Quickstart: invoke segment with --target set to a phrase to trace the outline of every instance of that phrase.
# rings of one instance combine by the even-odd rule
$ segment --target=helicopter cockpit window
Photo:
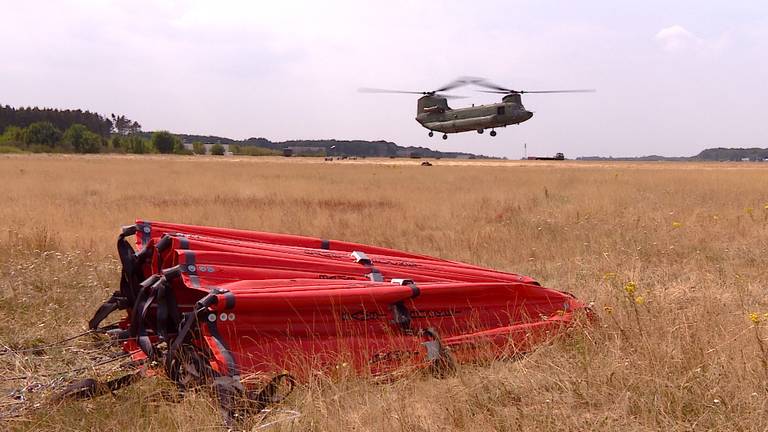
[[[500,106],[498,107],[497,108],[497,115],[505,115],[505,106]]]

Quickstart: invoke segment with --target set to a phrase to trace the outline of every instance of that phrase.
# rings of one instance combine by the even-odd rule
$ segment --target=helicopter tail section
[[[436,113],[442,113],[451,110],[447,103],[447,99],[436,96],[429,95],[420,97],[417,103],[417,115],[423,114]]]

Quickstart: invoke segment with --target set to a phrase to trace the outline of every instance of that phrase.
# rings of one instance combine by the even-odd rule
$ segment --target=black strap
[[[204,297],[196,303],[193,311],[184,314],[179,326],[177,334],[170,345],[166,357],[166,368],[171,369],[175,353],[179,350],[195,324],[199,321],[200,315],[205,314],[207,308],[217,302],[216,292],[212,292]]]
[[[125,238],[135,234],[137,230],[136,225],[130,226],[123,227],[116,244],[118,255],[122,266],[120,284],[120,290],[112,294],[96,311],[88,324],[89,328],[93,330],[97,329],[100,323],[110,314],[116,310],[120,309],[124,309],[135,303],[138,284],[140,276],[142,263],[152,254],[152,250],[145,247],[139,254],[136,254],[133,248]]]
[[[135,272],[137,265],[136,255],[134,250],[127,240],[121,235],[117,241],[117,247],[118,255],[122,265],[120,288],[122,295],[128,299],[129,304],[133,304],[135,300],[135,294],[136,290],[135,283],[136,283]]]
[[[392,310],[392,318],[391,322],[399,327],[401,331],[407,334],[412,334],[411,323],[411,316],[409,311],[405,306],[403,301],[400,301],[390,305],[390,309]]]
[[[136,336],[137,334],[136,330],[138,329],[141,319],[141,312],[152,287],[160,279],[160,275],[152,275],[141,283],[139,286],[140,288],[132,307],[131,321],[130,326],[132,336]]]
[[[121,309],[125,309],[127,303],[125,297],[123,297],[120,291],[117,291],[112,294],[110,298],[103,303],[97,310],[94,315],[88,323],[89,329],[96,330],[101,322],[109,315],[116,310]]]
[[[162,277],[163,283],[158,286],[156,298],[157,306],[157,331],[162,341],[168,339],[168,331],[177,329],[181,320],[181,316],[170,282],[167,277]]]
[[[154,359],[154,348],[146,328],[146,319],[149,309],[154,302],[158,290],[158,286],[164,282],[163,278],[161,278],[154,284],[148,288],[146,298],[139,306],[141,308],[133,311],[134,315],[139,315],[137,334],[137,340],[140,347],[150,359]]]
[[[413,330],[411,327],[411,315],[403,300],[402,300],[390,305],[393,315],[391,322],[399,327],[405,334],[413,334]],[[394,278],[393,282],[397,281],[400,284],[408,286],[411,290],[411,299],[417,298],[420,294],[420,289],[413,281],[404,279],[398,280]]]
[[[125,237],[136,232],[136,228],[134,225],[133,229],[123,228],[123,232],[118,236],[117,245],[118,255],[122,266],[120,288],[122,294],[126,299],[128,305],[134,304],[138,292],[140,288],[139,285],[144,278],[142,267],[147,260],[151,260],[154,250],[153,246],[146,241],[142,250],[136,253]]]
[[[143,376],[141,371],[124,375],[119,377],[105,382],[100,382],[91,378],[78,381],[70,384],[55,396],[54,399],[59,401],[67,399],[89,399],[111,392],[118,390],[139,380]]]
[[[430,370],[432,374],[439,378],[443,378],[455,371],[456,367],[455,361],[448,348],[444,346],[437,330],[431,327],[422,331],[422,335],[429,339],[421,344],[425,346],[427,353],[427,358],[430,362]]]

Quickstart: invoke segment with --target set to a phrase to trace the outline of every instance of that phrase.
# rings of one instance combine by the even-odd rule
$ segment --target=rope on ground
[[[136,350],[130,352],[122,353],[118,356],[101,361],[88,366],[86,366],[60,371],[47,373],[37,374],[20,375],[0,378],[0,382],[15,381],[23,380],[38,377],[53,377],[65,375],[71,373],[83,371],[107,364],[115,362],[128,357],[140,351]]]
[[[259,412],[265,414],[265,415],[273,413],[280,413],[287,414],[286,416],[257,426],[252,430],[262,430],[270,428],[278,424],[285,422],[294,420],[301,416],[301,414],[299,411],[286,409],[263,409]]]
[[[16,350],[8,348],[0,351],[0,356],[12,354],[21,354],[41,351],[62,345],[73,340],[75,340],[90,334],[95,334],[102,333],[115,326],[115,324],[111,324],[98,329],[90,329],[79,334],[66,338],[47,344],[37,346],[24,349]]]

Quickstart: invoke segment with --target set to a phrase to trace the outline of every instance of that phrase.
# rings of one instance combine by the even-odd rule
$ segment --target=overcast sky
[[[274,140],[321,138],[387,140],[403,144],[519,158],[527,142],[529,154],[604,155],[692,155],[709,146],[768,147],[768,1],[542,1],[240,1],[0,1],[0,104],[87,109],[105,114],[120,113],[140,122],[145,129],[247,138],[255,135]],[[405,95],[374,95],[357,93],[360,86],[429,91],[461,75],[482,76],[508,87],[523,89],[596,88],[595,94],[525,95],[522,102],[536,115],[528,122],[501,130],[496,138],[472,132],[431,139],[415,120],[416,97]],[[452,92],[472,97],[451,102],[451,106],[497,102],[497,95],[482,94],[466,87]]]

